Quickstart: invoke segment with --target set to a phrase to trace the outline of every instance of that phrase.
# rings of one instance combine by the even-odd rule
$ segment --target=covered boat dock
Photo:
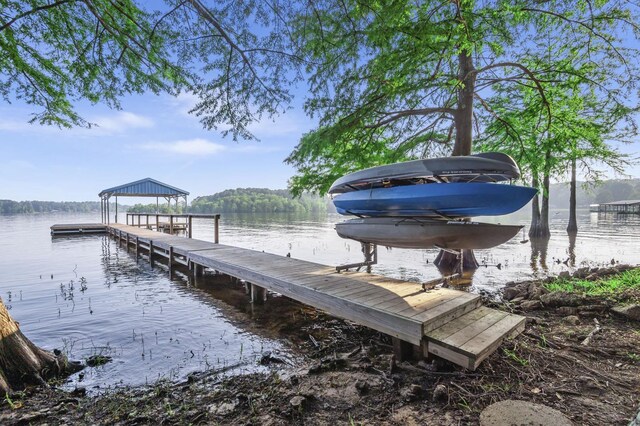
[[[177,208],[179,200],[183,199],[186,208],[187,202],[187,198],[189,192],[161,182],[151,178],[146,178],[140,180],[121,185],[103,190],[98,194],[101,200],[101,215],[102,223],[110,224],[110,210],[109,201],[111,197],[115,197],[115,211],[114,222],[118,222],[118,196],[137,197],[156,197],[157,212],[159,209],[159,199],[164,198],[170,206],[173,200]]]
[[[640,200],[624,200],[612,202],[599,204],[598,209],[598,213],[606,213],[629,214],[640,214]]]

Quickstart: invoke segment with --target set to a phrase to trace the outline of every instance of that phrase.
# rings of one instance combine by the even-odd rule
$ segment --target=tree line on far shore
[[[577,206],[583,208],[587,207],[591,204],[596,204],[626,200],[640,200],[640,179],[617,179],[604,181],[598,184],[590,183],[578,182],[577,189]],[[569,196],[570,188],[568,183],[559,183],[551,185],[550,194],[550,205],[554,208],[569,208]]]
[[[59,211],[62,212],[100,212],[100,201],[66,202],[42,201],[24,201],[0,200],[0,214],[21,214],[53,212]]]
[[[227,190],[211,195],[199,197],[193,200],[187,211],[191,213],[207,214],[222,213],[276,213],[285,212],[308,213],[323,213],[335,210],[329,198],[304,193],[300,198],[296,198],[287,190],[275,190],[259,188],[239,188]],[[640,179],[626,179],[622,180],[607,180],[597,184],[578,182],[577,205],[583,208],[593,204],[624,200],[640,200]],[[100,211],[100,203],[96,201],[69,202],[0,200],[0,214],[22,214],[56,212],[67,212],[80,213]],[[568,208],[569,183],[558,183],[551,185],[550,205],[554,208]],[[131,207],[123,206],[119,207],[132,213],[156,212],[157,204],[137,204]],[[163,214],[186,212],[181,204],[177,210],[174,205],[160,204],[157,212]]]
[[[186,210],[189,213],[202,214],[229,213],[325,213],[333,208],[330,199],[306,193],[296,198],[286,189],[275,190],[263,188],[239,188],[226,190],[215,194],[195,198]],[[132,213],[156,212],[156,204],[136,204],[127,210]],[[159,205],[159,213],[181,213],[185,211],[183,206],[171,206],[165,205]]]

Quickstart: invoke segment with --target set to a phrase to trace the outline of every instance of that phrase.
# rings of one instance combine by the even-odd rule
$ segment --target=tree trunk
[[[567,234],[576,234],[578,231],[577,223],[576,204],[576,159],[574,158],[572,159],[571,170],[570,195],[569,216],[569,220],[567,228]]]
[[[540,215],[539,194],[536,194],[532,200],[532,211],[530,229],[528,234],[530,238],[539,238],[538,233],[540,229]],[[537,172],[533,171],[532,184],[532,188],[538,188],[539,184]]]
[[[545,156],[545,170],[543,178],[543,189],[541,211],[540,219],[541,229],[540,233],[542,238],[550,238],[549,217],[549,207],[550,185],[550,167],[551,153],[548,149]]]
[[[464,51],[459,54],[459,73],[458,75],[461,86],[457,94],[458,95],[457,108],[454,118],[456,133],[456,137],[452,156],[470,155],[472,146],[473,112],[473,104],[476,80],[476,75],[472,57],[468,52]]]
[[[28,385],[47,385],[45,380],[79,370],[78,365],[68,363],[64,355],[52,353],[39,348],[23,335],[17,322],[13,320],[1,299],[0,300],[0,390],[2,394],[22,389]]]
[[[550,177],[550,168],[551,152],[547,150],[545,157],[542,194],[535,197],[534,197],[532,205],[532,220],[529,235],[531,239],[538,238],[546,239],[550,238],[549,221],[549,199]],[[535,172],[533,182],[534,187],[538,185],[538,181]],[[541,195],[542,199],[541,205],[538,204],[540,195]]]
[[[479,266],[474,253],[473,250],[465,249],[462,252],[462,259],[455,254],[445,250],[441,250],[434,261],[435,264],[443,275],[451,275],[455,273],[461,273],[461,277],[463,271],[471,269],[476,270]]]
[[[461,83],[461,87],[458,91],[458,98],[457,109],[454,119],[456,131],[456,137],[452,155],[455,156],[471,155],[473,120],[473,101],[475,89],[476,75],[473,71],[475,70],[470,53],[464,51],[459,54],[459,79]],[[477,269],[479,265],[475,257],[473,250],[463,250],[462,254],[463,260],[461,264],[457,255],[446,251],[440,251],[434,262],[440,269],[457,272],[462,269]]]

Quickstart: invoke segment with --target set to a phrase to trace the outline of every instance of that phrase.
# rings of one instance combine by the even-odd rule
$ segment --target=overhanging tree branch
[[[60,0],[53,3],[41,6],[35,7],[35,8],[17,15],[12,19],[0,27],[0,32],[8,28],[13,24],[20,19],[36,13],[45,10],[61,6],[61,5],[78,1],[79,0]]]

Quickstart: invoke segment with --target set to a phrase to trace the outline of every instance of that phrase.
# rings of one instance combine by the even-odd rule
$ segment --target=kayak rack
[[[339,272],[355,268],[358,272],[362,267],[366,267],[366,270],[369,274],[371,271],[371,266],[377,264],[378,259],[377,252],[377,245],[370,243],[361,243],[361,249],[364,256],[364,261],[362,262],[336,266],[336,270],[339,274]]]

